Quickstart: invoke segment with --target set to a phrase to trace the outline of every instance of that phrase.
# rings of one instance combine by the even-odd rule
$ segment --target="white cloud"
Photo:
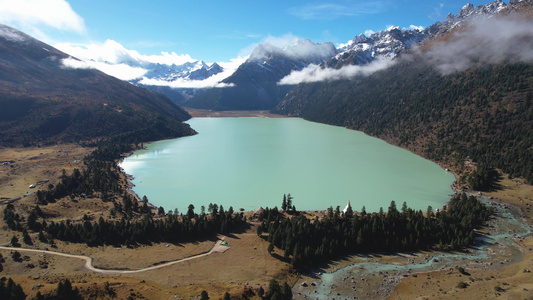
[[[381,1],[367,1],[363,3],[351,1],[346,1],[342,4],[324,3],[314,3],[301,6],[293,7],[287,10],[289,13],[305,20],[317,19],[322,20],[331,20],[343,17],[350,17],[368,14],[373,14],[377,13],[386,7],[386,1]]]
[[[13,42],[20,42],[25,40],[25,37],[20,34],[16,31],[11,29],[11,28],[2,26],[1,28],[0,26],[0,36],[2,36],[6,39]]]
[[[348,65],[339,69],[323,68],[317,65],[310,65],[302,70],[300,71],[293,71],[288,75],[280,80],[277,84],[281,85],[295,85],[300,83],[304,83],[324,81],[330,81],[346,79],[351,79],[357,76],[368,76],[378,71],[386,69],[395,63],[391,60],[380,60],[364,65]]]
[[[66,31],[72,31],[82,34],[86,31],[83,18],[73,11],[70,5],[65,0],[0,0],[0,23],[17,26],[35,36],[43,36],[43,33],[36,27],[43,25]]]
[[[337,49],[341,49],[347,47],[348,47],[354,44],[354,41],[352,40],[350,40],[345,43],[341,43],[336,45]]]
[[[424,27],[422,26],[410,25],[409,28],[406,28],[410,30],[414,30],[423,31],[424,29]]]
[[[268,45],[268,47],[284,48],[289,46],[293,42],[302,38],[296,36],[291,33],[286,34],[278,37],[270,35],[263,39],[257,43],[253,43],[240,50],[238,57],[243,57],[251,55],[256,48],[260,45]]]
[[[133,67],[125,64],[110,64],[103,62],[87,61],[83,61],[72,58],[68,58],[62,60],[63,67],[67,68],[80,69],[97,69],[109,75],[117,78],[123,80],[131,80],[135,79],[140,78],[148,71],[142,68],[137,67]]]
[[[220,88],[234,86],[231,84],[221,83],[220,81],[210,80],[211,78],[204,80],[198,80],[178,79],[174,81],[170,82],[162,80],[144,78],[138,82],[143,85],[162,86],[167,86],[173,88]]]
[[[529,63],[533,62],[533,22],[532,20],[511,15],[507,17],[496,17],[488,19],[479,19],[469,24],[465,30],[457,31],[452,38],[445,42],[437,43],[433,47],[423,54],[425,58],[444,74],[463,71],[471,67],[482,64],[498,64],[506,62],[524,62]]]
[[[182,54],[163,52],[159,55],[143,55],[134,50],[127,49],[119,43],[113,40],[107,40],[102,44],[98,43],[86,44],[80,44],[62,43],[54,45],[58,49],[70,55],[86,61],[106,62],[113,64],[118,64],[123,63],[136,66],[142,66],[148,63],[156,63],[170,65],[174,64],[179,65],[189,62],[196,61],[187,54],[182,55]]]
[[[368,29],[370,30],[366,30],[364,33],[364,35],[368,37],[375,33],[375,31]]]
[[[223,72],[219,73],[208,78],[204,80],[197,80],[179,79],[169,82],[170,81],[160,80],[154,79],[142,78],[139,83],[145,85],[166,86],[174,88],[220,88],[233,86],[233,84],[228,84],[220,82],[229,76],[234,73],[237,68],[245,61],[246,61],[247,57],[237,57],[239,58],[232,59],[228,62],[217,62],[224,70]]]
[[[256,61],[262,61],[272,54],[275,53],[294,58],[303,59],[313,59],[317,60],[321,59],[329,58],[335,54],[335,46],[331,43],[315,43],[307,39],[301,39],[289,33],[279,37],[271,36],[264,39],[261,44],[258,44],[250,55],[250,59]]]
[[[63,61],[63,66],[71,68],[92,68],[97,69],[107,74],[123,80],[129,80],[140,79],[139,83],[147,85],[167,86],[175,88],[193,88],[224,87],[229,85],[220,83],[224,79],[231,75],[248,57],[239,57],[228,62],[216,62],[225,70],[220,73],[203,80],[197,80],[179,79],[172,81],[153,79],[143,77],[148,71],[148,66],[153,63],[169,65],[182,65],[188,62],[194,62],[196,61],[187,54],[178,54],[174,52],[163,52],[159,55],[144,55],[134,50],[128,49],[116,41],[111,40],[107,40],[103,43],[94,43],[85,45],[65,43],[53,45],[58,49],[72,56],[82,60],[68,59]]]

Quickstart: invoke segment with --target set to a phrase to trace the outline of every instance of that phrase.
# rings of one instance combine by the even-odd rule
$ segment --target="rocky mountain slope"
[[[0,108],[0,142],[1,146],[12,145],[32,145],[44,143],[67,142],[104,138],[117,135],[127,137],[132,140],[152,140],[194,134],[188,125],[181,122],[191,117],[187,113],[175,105],[163,95],[147,91],[93,69],[83,68],[76,59],[11,27],[0,25]]]
[[[337,53],[335,46],[331,43],[314,43],[308,40],[296,40],[287,47],[282,48],[269,44],[262,44],[256,47],[250,57],[230,76],[221,82],[232,86],[225,88],[214,88],[205,90],[184,103],[188,107],[218,110],[239,110],[270,109],[280,102],[291,86],[281,86],[277,84],[281,78],[286,77],[292,70],[300,70],[311,64],[320,64]]]
[[[477,8],[467,4],[456,16],[450,15],[446,21],[433,26],[434,33],[397,57],[393,66],[368,76],[359,76],[352,79],[301,84],[289,92],[286,98],[276,107],[275,112],[360,130],[411,150],[426,157],[461,168],[466,157],[483,164],[499,168],[512,176],[525,177],[529,182],[533,182],[533,81],[533,20],[533,1],[511,2],[509,6],[497,1]]]

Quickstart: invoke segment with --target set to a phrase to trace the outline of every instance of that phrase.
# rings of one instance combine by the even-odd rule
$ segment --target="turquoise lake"
[[[315,123],[296,118],[193,118],[187,122],[200,134],[194,136],[156,142],[145,145],[146,149],[137,151],[119,164],[125,172],[133,176],[134,191],[141,197],[145,194],[153,205],[164,207],[166,211],[177,208],[181,213],[185,213],[189,204],[194,204],[196,212],[212,203],[223,205],[226,210],[231,206],[237,211],[242,208],[248,211],[264,207],[281,207],[283,195],[289,193],[294,197],[293,202],[297,210],[324,210],[331,206],[343,209],[349,200],[354,210],[359,211],[365,205],[367,212],[378,211],[382,207],[386,211],[393,199],[399,210],[405,200],[409,207],[425,211],[429,205],[436,209],[448,202],[452,193],[451,185],[455,179],[453,175],[434,163],[407,151],[361,133],[343,128]]]

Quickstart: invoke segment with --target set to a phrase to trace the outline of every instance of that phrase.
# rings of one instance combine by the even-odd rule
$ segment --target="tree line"
[[[204,212],[200,214],[194,213],[194,205],[190,204],[186,215],[173,214],[171,211],[166,214],[154,215],[150,210],[144,211],[139,220],[128,219],[126,215],[118,221],[105,220],[101,216],[97,222],[93,222],[85,215],[80,223],[69,220],[58,222],[47,222],[38,205],[34,207],[26,219],[26,227],[21,224],[22,219],[14,211],[14,206],[10,204],[4,210],[4,219],[9,228],[23,232],[24,241],[27,245],[32,243],[26,228],[35,232],[39,232],[39,240],[43,242],[49,242],[49,239],[55,239],[77,243],[85,243],[89,246],[112,245],[118,246],[123,245],[149,244],[159,242],[177,243],[198,241],[213,237],[217,233],[226,234],[243,230],[248,226],[243,213],[234,213],[232,206],[226,212],[222,205],[211,204],[210,214]],[[15,245],[19,243],[17,238]]]
[[[123,182],[120,181],[120,171],[117,165],[116,160],[120,158],[121,154],[135,150],[142,147],[142,143],[131,143],[116,138],[109,141],[100,141],[90,146],[97,146],[97,149],[92,152],[83,159],[84,168],[80,169],[75,168],[69,176],[64,170],[59,183],[55,186],[49,184],[47,190],[38,190],[36,193],[37,199],[37,203],[44,205],[55,202],[58,199],[68,196],[99,194],[103,201],[107,201],[111,199],[113,195],[124,193]]]
[[[416,211],[409,208],[404,203],[400,211],[393,200],[386,213],[382,210],[378,213],[366,213],[363,207],[363,212],[352,217],[343,215],[338,208],[334,210],[330,207],[326,216],[320,220],[317,216],[313,221],[301,214],[291,218],[282,218],[276,209],[266,210],[262,217],[267,217],[262,222],[258,231],[259,236],[263,232],[268,232],[269,252],[273,250],[274,246],[284,251],[284,258],[290,261],[293,267],[297,269],[326,261],[336,257],[352,254],[378,252],[416,251],[426,249],[455,250],[472,245],[474,238],[474,228],[482,225],[490,216],[493,212],[492,208],[488,208],[474,197],[468,197],[464,194],[453,197],[445,209],[435,212],[429,206],[425,215],[421,210]]]
[[[216,214],[198,214],[194,213],[181,216],[173,214],[168,214],[163,217],[155,218],[149,213],[142,216],[141,220],[131,221],[123,218],[119,221],[104,220],[101,216],[97,222],[86,220],[81,223],[74,224],[68,220],[57,223],[51,222],[42,228],[48,237],[60,240],[79,243],[85,243],[90,246],[109,245],[124,245],[147,244],[158,242],[180,243],[198,241],[213,237],[217,233],[226,234],[243,230],[246,226],[246,220],[242,213],[237,213],[220,211]]]
[[[1,279],[0,277],[0,299],[7,300],[23,300],[27,297],[20,285],[15,283],[11,278],[7,279],[6,277],[2,277]]]

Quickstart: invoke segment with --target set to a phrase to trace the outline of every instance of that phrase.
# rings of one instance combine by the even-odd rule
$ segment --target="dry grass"
[[[507,175],[504,175],[503,178],[498,181],[498,185],[502,188],[500,190],[493,192],[488,193],[484,193],[485,196],[490,197],[498,201],[514,205],[520,208],[530,223],[533,223],[533,185],[526,184],[523,179],[508,179]]]
[[[10,148],[0,149],[0,161],[14,161],[0,167],[0,197],[5,198],[9,198],[20,197],[27,193],[35,192],[39,188],[44,189],[50,183],[54,185],[57,183],[63,168],[69,175],[74,168],[81,168],[83,165],[82,159],[94,149],[90,148],[84,148],[77,145],[68,144],[38,148]],[[42,180],[49,180],[49,182],[32,189],[28,186]]]
[[[287,264],[271,256],[267,251],[268,243],[255,235],[256,227],[252,226],[246,233],[225,237],[231,248],[223,253],[214,253],[208,256],[159,269],[135,274],[106,276],[88,272],[82,260],[49,255],[27,254],[26,260],[21,263],[12,261],[9,251],[0,251],[6,259],[1,276],[11,277],[23,286],[30,299],[40,290],[43,294],[54,290],[61,279],[69,278],[87,298],[107,299],[102,287],[108,281],[120,300],[126,298],[133,293],[137,299],[174,299],[175,294],[184,299],[198,297],[202,290],[206,290],[212,299],[221,298],[227,290],[234,296],[240,295],[246,287],[256,289],[260,286],[266,287],[272,278],[293,283],[297,280],[290,272]],[[480,298],[531,299],[533,292],[532,274],[523,270],[533,270],[533,237],[520,242],[524,252],[524,259],[500,270],[484,270],[468,269],[472,276],[465,276],[454,270],[448,270],[423,273],[415,277],[403,278],[389,299],[433,299]],[[63,168],[69,174],[73,168],[82,167],[80,160],[92,150],[73,145],[63,145],[44,148],[12,149],[0,149],[0,161],[15,161],[8,165],[0,166],[0,196],[8,198],[20,196],[36,189],[28,189],[29,184],[48,178],[52,184],[57,184]],[[157,244],[134,249],[106,247],[88,247],[83,244],[75,244],[56,241],[57,249],[49,250],[91,256],[96,267],[115,269],[136,269],[167,261],[176,260],[208,251],[213,246],[214,240],[185,245]],[[105,203],[97,198],[65,199],[40,208],[55,220],[68,218],[76,220],[86,214],[96,221],[100,216],[109,217],[110,203]],[[515,205],[521,208],[528,220],[533,220],[530,208],[533,203],[533,187],[518,180],[501,179],[502,190],[485,194],[497,200]],[[29,211],[35,204],[35,196],[28,196],[16,202],[16,210],[22,214]],[[360,296],[380,285],[385,280],[383,276],[374,274],[368,277],[368,286],[361,288]],[[391,263],[403,264],[414,257],[405,256],[376,256],[371,259]],[[0,244],[7,244],[13,235],[21,237],[21,233],[10,231],[2,222],[0,226]],[[362,258],[355,256],[334,262],[324,268],[331,271],[356,262]],[[45,249],[50,246],[39,242],[33,233],[34,248]],[[460,280],[468,283],[469,287],[462,289],[455,288]],[[307,217],[323,216],[323,212],[311,213]],[[497,286],[501,287],[505,292],[494,290]],[[317,279],[302,277],[309,282]],[[418,260],[426,255],[420,254]]]
[[[35,294],[37,290],[31,290],[35,284],[42,284],[41,293],[55,288],[59,279],[68,278],[80,284],[74,286],[83,287],[94,285],[103,285],[107,280],[125,288],[116,291],[126,298],[130,292],[143,294],[148,299],[158,299],[165,298],[169,295],[179,295],[184,298],[191,298],[197,296],[204,290],[214,297],[222,297],[226,291],[239,296],[246,287],[256,289],[260,286],[266,287],[270,279],[275,278],[282,282],[290,279],[288,273],[288,265],[271,256],[267,251],[267,242],[255,235],[255,228],[251,228],[247,233],[224,237],[231,247],[223,253],[214,253],[208,256],[155,270],[120,276],[105,276],[87,272],[84,267],[84,261],[79,259],[58,257],[51,255],[29,254],[22,253],[27,259],[21,263],[11,260],[10,251],[0,250],[6,260],[2,276],[25,279],[21,283],[27,293]],[[213,246],[212,242],[189,244],[182,247],[162,244],[135,249],[87,248],[82,245],[68,245],[58,242],[58,247],[55,251],[66,252],[74,254],[92,254],[101,264],[114,269],[147,266],[155,262],[179,259],[201,253]],[[31,263],[35,267],[28,267]]]
[[[498,271],[469,269],[470,276],[466,276],[460,273],[456,270],[450,270],[425,273],[420,273],[416,278],[412,276],[403,280],[397,287],[395,291],[388,299],[500,299],[533,299],[533,275],[524,270],[533,270],[533,238],[530,238],[520,243],[524,250],[524,258],[521,262],[510,265]],[[463,289],[457,287],[458,282],[466,282],[469,286]],[[504,291],[497,291],[495,287],[501,287]]]

